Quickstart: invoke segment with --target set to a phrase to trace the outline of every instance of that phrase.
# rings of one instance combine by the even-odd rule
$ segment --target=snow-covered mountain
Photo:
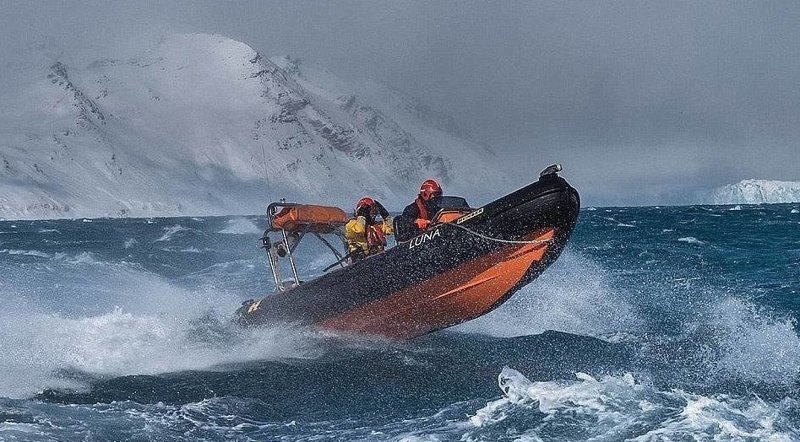
[[[15,218],[260,213],[267,202],[281,197],[348,206],[367,193],[397,208],[412,198],[420,181],[431,176],[440,179],[448,192],[474,197],[497,196],[493,185],[506,186],[494,155],[487,147],[474,142],[448,118],[431,111],[417,101],[375,83],[353,84],[325,71],[305,66],[287,57],[268,59],[243,43],[217,35],[185,34],[169,36],[134,57],[105,58],[79,66],[61,60],[30,66],[29,83],[0,106],[0,218]]]
[[[704,203],[721,205],[738,204],[754,204],[787,203],[800,202],[800,182],[783,181],[761,180],[747,179],[740,182],[719,187],[713,190],[705,199]]]

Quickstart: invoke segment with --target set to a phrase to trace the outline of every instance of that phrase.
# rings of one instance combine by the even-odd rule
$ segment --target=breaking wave
[[[0,253],[5,253],[9,255],[17,255],[32,256],[44,258],[48,258],[51,256],[48,254],[40,251],[34,250],[29,250],[7,249],[1,249]]]
[[[705,242],[694,237],[680,237],[682,238],[678,238],[678,241],[696,245],[703,245],[707,244]]]
[[[254,235],[260,235],[263,233],[263,229],[255,225],[251,220],[244,218],[235,218],[228,221],[226,227],[218,233],[229,234]]]
[[[179,224],[164,228],[164,232],[162,236],[155,241],[162,242],[171,241],[175,235],[181,232],[186,232],[191,230]]]
[[[100,300],[113,292],[96,287],[97,292],[74,293],[80,300],[63,298],[50,307],[36,300],[40,295],[29,296],[23,291],[14,296],[6,291],[7,306],[0,313],[0,396],[19,398],[27,397],[44,389],[61,388],[78,389],[87,387],[86,381],[100,377],[165,373],[188,370],[207,370],[223,364],[287,357],[299,358],[313,355],[313,333],[301,328],[286,326],[243,330],[230,322],[230,307],[239,301],[213,293],[204,294],[189,291],[141,271],[123,265],[99,263],[89,253],[62,259],[74,267],[94,266],[101,269],[92,276],[96,283],[114,285],[113,298]],[[77,304],[93,297],[99,304],[88,310]]]
[[[500,435],[515,432],[515,438],[537,440],[632,440],[639,441],[696,439],[723,440],[792,440],[798,433],[797,423],[788,417],[800,411],[797,400],[788,399],[774,403],[768,403],[756,397],[744,397],[725,395],[704,396],[679,390],[663,391],[646,382],[642,382],[629,373],[618,376],[607,375],[597,378],[584,373],[576,373],[576,379],[542,382],[532,382],[519,372],[505,367],[497,378],[504,396],[476,411],[469,421],[476,429],[468,432],[472,436]]]

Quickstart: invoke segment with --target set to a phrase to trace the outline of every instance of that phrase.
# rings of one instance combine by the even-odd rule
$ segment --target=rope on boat
[[[458,228],[463,230],[472,235],[488,241],[489,241],[507,244],[549,244],[555,241],[554,239],[542,240],[512,240],[500,238],[492,237],[482,234],[466,227],[465,226],[453,223],[443,223],[442,226],[450,226]]]

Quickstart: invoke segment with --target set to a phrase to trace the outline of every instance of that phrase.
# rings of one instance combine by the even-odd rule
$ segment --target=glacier
[[[791,203],[800,202],[800,182],[768,180],[747,179],[736,183],[715,188],[702,198],[703,203],[707,204],[722,205],[749,204]]]
[[[0,113],[0,219],[249,214],[261,213],[266,203],[280,198],[349,206],[362,195],[372,195],[395,209],[410,201],[423,178],[439,178],[448,192],[467,196],[470,200],[495,197],[490,189],[507,187],[507,180],[491,147],[475,142],[447,116],[430,110],[419,101],[374,82],[346,81],[329,72],[288,57],[265,57],[246,44],[217,34],[172,34],[131,54],[102,58],[86,63],[43,57],[40,62],[25,64],[25,85],[17,90],[8,92]]]

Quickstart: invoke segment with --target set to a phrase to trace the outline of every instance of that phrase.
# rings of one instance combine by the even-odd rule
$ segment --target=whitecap
[[[264,231],[253,223],[253,222],[245,218],[235,218],[228,221],[226,227],[218,233],[227,234],[243,234],[261,235]]]
[[[174,234],[183,231],[188,231],[189,229],[181,225],[177,224],[170,227],[164,228],[165,233],[158,239],[156,241],[162,242],[171,240]]]
[[[89,252],[81,252],[74,255],[63,253],[57,253],[52,257],[56,260],[62,261],[67,263],[76,265],[79,264],[106,264],[97,259],[93,253]]]
[[[790,416],[782,402],[769,403],[756,397],[739,397],[732,395],[704,395],[688,393],[680,390],[661,390],[629,373],[596,377],[586,373],[575,373],[574,380],[531,381],[516,370],[505,367],[498,377],[498,384],[503,394],[502,398],[488,402],[467,420],[473,428],[467,429],[461,440],[485,439],[481,435],[503,435],[512,430],[516,440],[548,440],[570,427],[581,428],[581,439],[600,440],[618,440],[625,434],[638,436],[629,440],[637,441],[694,439],[701,440],[793,440],[794,429]]]
[[[8,249],[1,249],[0,253],[5,253],[9,255],[15,255],[32,256],[44,258],[48,258],[51,256],[44,252],[39,251],[35,250],[30,250]]]
[[[678,238],[678,241],[683,242],[690,243],[688,244],[703,245],[707,244],[703,241],[691,236],[687,236],[689,237],[684,237]]]

